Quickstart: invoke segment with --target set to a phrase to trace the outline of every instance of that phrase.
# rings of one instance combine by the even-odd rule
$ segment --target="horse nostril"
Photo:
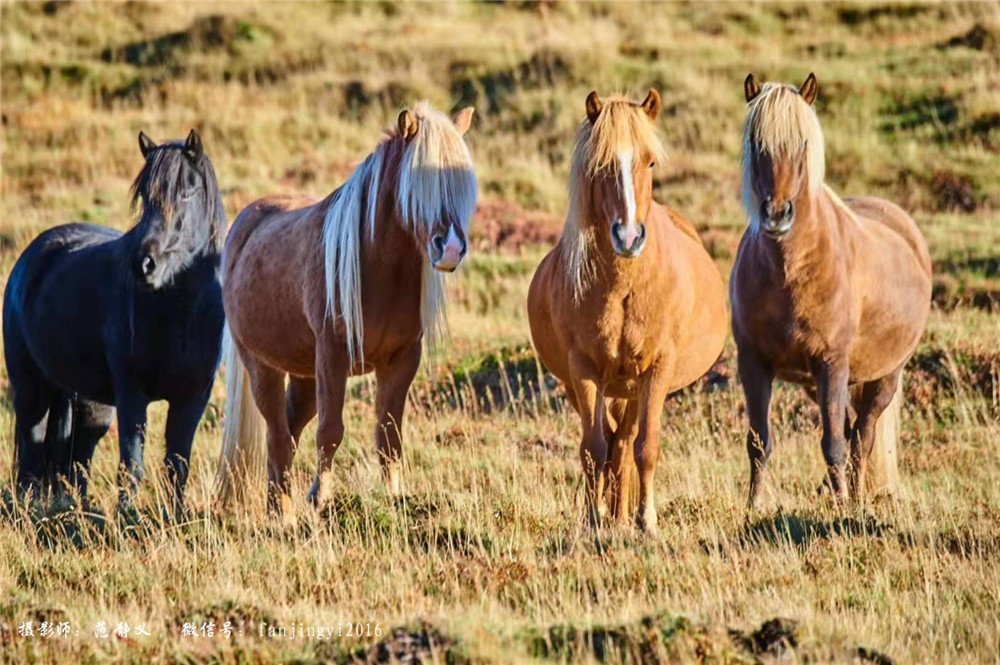
[[[142,258],[141,265],[141,269],[144,276],[148,278],[152,275],[155,270],[156,265],[154,260],[151,255],[146,255]]]
[[[641,223],[638,225],[639,229],[639,233],[634,244],[643,242],[646,237],[646,227],[644,223]]]
[[[785,203],[783,211],[783,219],[786,220],[792,219],[794,216],[794,203],[790,200]]]
[[[611,231],[615,238],[620,242],[625,243],[625,230],[624,225],[617,221],[615,221],[612,225]]]

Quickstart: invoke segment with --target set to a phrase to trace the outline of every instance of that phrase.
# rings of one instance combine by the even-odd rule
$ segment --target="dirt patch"
[[[178,54],[192,50],[207,51],[230,47],[236,41],[252,41],[261,28],[231,17],[219,15],[210,15],[197,18],[188,29],[169,33],[150,39],[130,43],[118,48],[105,48],[100,57],[106,62],[121,62],[139,67],[160,66],[176,62]]]
[[[554,246],[560,236],[563,220],[556,214],[528,210],[512,202],[493,199],[481,200],[477,207],[475,222],[472,228],[471,238],[474,245],[480,249],[494,249],[519,250],[524,247],[534,245]]]
[[[460,663],[469,663],[469,659],[456,651],[457,640],[447,635],[428,622],[421,620],[413,625],[392,628],[383,640],[371,646],[359,648],[347,657],[343,662],[354,664],[368,664],[399,663],[416,664],[437,662]]]
[[[863,647],[859,647],[856,651],[856,656],[858,660],[876,665],[894,665],[895,661],[890,657],[873,649]]]
[[[169,623],[169,628],[173,634],[179,636],[185,624],[193,624],[200,635],[203,626],[211,625],[214,633],[218,635],[226,628],[232,631],[231,635],[233,639],[253,637],[257,635],[261,624],[276,624],[275,619],[267,612],[253,605],[239,606],[233,600],[200,607],[186,607],[175,613]]]
[[[969,30],[964,33],[955,36],[940,44],[937,48],[944,49],[948,49],[960,47],[964,47],[980,51],[995,50],[1000,46],[1000,38],[992,31],[979,23],[975,23]]]
[[[919,349],[908,365],[903,386],[907,403],[932,412],[943,395],[957,392],[990,397],[997,395],[1000,372],[1000,351],[969,353],[931,348]]]
[[[934,172],[930,178],[929,187],[935,201],[937,211],[958,211],[966,213],[975,212],[983,198],[975,181],[969,176],[956,173],[945,168]]]
[[[559,54],[546,48],[536,52],[529,58],[512,67],[482,72],[475,62],[461,61],[452,63],[450,70],[450,83],[451,98],[457,100],[456,106],[472,105],[482,108],[484,112],[496,113],[508,107],[508,98],[519,89],[551,88],[569,78],[569,63]]]
[[[933,7],[916,4],[904,4],[900,3],[874,7],[852,6],[842,8],[837,13],[839,19],[842,23],[852,26],[858,26],[863,24],[884,21],[888,23],[892,21],[911,19],[931,11]]]
[[[536,658],[555,660],[562,662],[593,659],[599,662],[626,662],[659,663],[674,662],[680,654],[697,654],[706,655],[711,649],[705,627],[684,617],[662,614],[645,617],[634,623],[610,625],[597,625],[586,628],[569,625],[555,626],[541,632],[530,631],[525,637],[530,653]]]
[[[989,312],[1000,312],[1000,286],[993,287],[968,285],[950,276],[939,276],[935,276],[932,294],[932,299],[935,305],[945,311],[951,311],[963,307],[969,307]]]
[[[398,109],[406,107],[415,99],[419,99],[421,93],[407,84],[394,81],[376,89],[369,89],[362,80],[353,80],[343,86],[343,94],[344,102],[342,114],[349,118],[358,119],[363,118],[370,109],[376,109],[393,112]]]
[[[980,143],[983,147],[988,149],[1000,147],[1000,112],[993,111],[976,116],[968,125],[965,131],[965,137],[967,141]]]
[[[876,179],[876,184],[891,190],[893,199],[903,208],[909,210],[927,210],[939,212],[952,212],[973,213],[987,200],[980,184],[974,177],[947,169],[939,169],[929,173],[918,172],[908,168],[902,168],[889,177]]]
[[[798,646],[798,622],[792,619],[784,618],[775,618],[765,622],[756,630],[748,634],[738,630],[730,630],[730,636],[736,645],[746,652],[758,657],[782,658]]]

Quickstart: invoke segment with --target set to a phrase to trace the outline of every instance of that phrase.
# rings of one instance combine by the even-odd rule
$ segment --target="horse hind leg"
[[[51,466],[50,452],[47,445],[47,435],[48,416],[55,390],[45,379],[40,370],[31,359],[23,345],[5,335],[8,376],[12,387],[15,429],[14,466],[16,470],[16,487],[21,496],[32,495],[37,499],[42,491]]]
[[[72,486],[79,492],[81,500],[85,508],[89,505],[87,500],[91,460],[98,443],[106,434],[110,428],[115,414],[112,406],[77,398],[75,402],[73,414],[73,427],[71,445],[69,479]]]
[[[849,479],[849,486],[852,500],[861,500],[864,491],[867,469],[876,440],[879,419],[897,396],[901,367],[883,378],[863,384],[857,393],[855,403],[857,418],[850,440],[851,469]]]
[[[290,494],[290,480],[289,473],[295,450],[294,441],[290,432],[285,404],[285,374],[253,359],[245,363],[250,376],[251,388],[255,403],[267,426],[268,475],[268,508],[272,513],[282,510]]]
[[[73,422],[73,396],[61,390],[53,391],[48,413],[48,419],[45,436],[45,447],[48,451],[49,459],[46,482],[51,488],[54,495],[61,497],[66,491],[71,469]]]
[[[317,385],[315,379],[307,377],[297,377],[291,376],[289,380],[286,396],[286,415],[289,425],[290,432],[297,449],[302,432],[306,426],[317,414]]]

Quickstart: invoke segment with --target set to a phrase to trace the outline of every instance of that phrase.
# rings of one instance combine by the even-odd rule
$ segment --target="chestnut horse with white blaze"
[[[476,207],[477,181],[464,135],[472,121],[471,107],[451,119],[423,103],[399,114],[397,124],[341,187],[321,201],[305,198],[274,197],[257,200],[241,212],[230,230],[223,256],[223,299],[227,320],[227,404],[219,483],[223,502],[246,486],[248,472],[262,468],[263,423],[266,427],[269,508],[279,508],[289,491],[288,473],[299,438],[306,424],[318,413],[318,467],[309,500],[317,500],[322,474],[328,470],[345,433],[342,415],[347,377],[374,371],[377,383],[375,436],[380,463],[391,492],[400,492],[401,430],[406,395],[421,361],[423,339],[432,343],[444,324],[444,286],[441,273],[455,270],[466,254],[468,226]]]
[[[660,108],[660,95],[651,90],[642,105],[617,96],[603,102],[594,91],[586,99],[587,116],[578,132],[571,169],[568,217],[559,243],[541,262],[529,290],[528,311],[533,342],[544,366],[567,385],[569,401],[579,413],[583,427],[580,455],[586,481],[587,511],[592,525],[599,526],[602,493],[611,516],[617,520],[636,509],[633,475],[639,480],[637,524],[651,533],[656,531],[653,479],[660,451],[661,416],[666,395],[690,384],[706,373],[721,354],[728,325],[722,278],[690,222],[676,212],[652,201],[653,168],[665,152],[653,126]]]
[[[806,385],[819,404],[823,429],[822,449],[828,472],[821,489],[830,489],[839,502],[848,494],[846,442],[850,440],[850,495],[857,500],[866,486],[866,467],[873,466],[867,482],[869,489],[894,490],[897,480],[896,463],[901,373],[925,329],[931,303],[931,262],[925,242],[914,221],[896,205],[875,197],[841,200],[824,182],[824,138],[813,105],[819,88],[811,73],[801,88],[772,82],[762,86],[750,74],[744,84],[748,110],[744,126],[742,200],[750,223],[740,243],[730,282],[733,328],[750,429],[747,438],[750,472],[749,506],[758,502],[764,469],[773,448],[767,422],[774,378]]]

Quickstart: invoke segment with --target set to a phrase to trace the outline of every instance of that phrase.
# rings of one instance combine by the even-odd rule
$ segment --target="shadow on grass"
[[[545,630],[531,629],[519,636],[534,658],[572,662],[591,659],[601,662],[663,662],[665,656],[697,649],[697,643],[707,638],[704,627],[696,624],[685,617],[667,614],[658,614],[645,617],[636,622],[617,624],[594,625],[585,628],[571,625],[556,625]],[[683,638],[691,648],[679,649],[677,642]]]
[[[858,518],[850,517],[843,517],[827,520],[782,513],[746,524],[740,536],[741,544],[753,546],[766,543],[773,545],[789,543],[803,548],[818,539],[851,538],[856,537],[881,538],[893,532],[893,527],[878,521],[871,517]]]
[[[179,518],[175,518],[160,507],[141,507],[131,506],[118,509],[109,515],[92,505],[81,504],[66,495],[49,498],[19,498],[7,487],[0,495],[0,521],[10,524],[25,534],[33,534],[40,546],[52,550],[62,548],[86,549],[94,547],[119,547],[128,542],[140,542],[166,529],[177,528],[185,532],[201,524],[211,516],[208,512],[187,511]]]
[[[896,543],[903,550],[923,549],[942,552],[968,559],[1000,559],[1000,534],[990,529],[987,525],[923,531],[900,531],[894,525],[880,521],[871,516],[845,516],[828,519],[785,513],[778,514],[748,522],[737,534],[732,544],[739,548],[748,549],[789,544],[803,550],[816,541],[846,539],[882,540]],[[727,548],[726,543],[704,539],[699,543],[705,553],[722,552]]]

